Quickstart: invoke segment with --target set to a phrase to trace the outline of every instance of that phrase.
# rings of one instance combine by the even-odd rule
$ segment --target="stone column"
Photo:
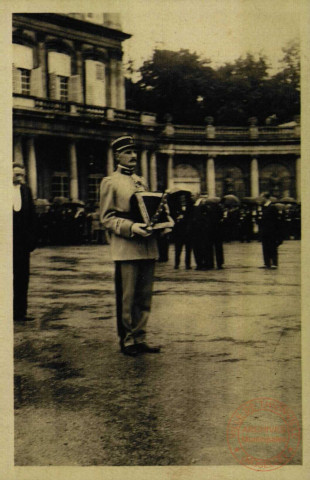
[[[122,61],[117,61],[117,108],[121,109],[125,109],[126,107],[125,92],[125,82],[124,78]]]
[[[210,197],[214,197],[216,193],[215,182],[215,171],[214,158],[208,158],[207,163],[207,186],[208,196]]]
[[[76,146],[76,142],[72,140],[69,145],[69,150],[70,172],[70,197],[74,202],[74,200],[78,200],[79,195],[78,190],[78,174],[77,161]]]
[[[37,168],[36,161],[35,142],[33,137],[29,137],[27,140],[27,163],[28,179],[28,183],[32,193],[33,198],[36,199],[37,197]]]
[[[110,106],[113,108],[117,108],[117,63],[116,59],[111,58],[110,61],[110,66],[109,70],[110,74],[109,82],[110,86]]]
[[[47,73],[48,75],[47,68],[46,56],[45,43],[42,41],[40,41],[38,46],[39,50],[39,66],[41,67],[42,71],[42,89],[43,97],[47,98],[48,94],[47,89]]]
[[[156,191],[157,189],[157,170],[156,153],[154,152],[151,153],[150,162],[150,187],[152,191]]]
[[[19,135],[18,137],[14,137],[13,152],[13,161],[16,162],[23,164],[24,164],[23,154],[22,147],[22,139]]]
[[[108,145],[107,152],[107,166],[106,173],[107,171],[107,176],[109,176],[113,173],[114,169],[114,162],[113,149],[109,146]]]
[[[167,188],[170,189],[173,187],[173,163],[174,157],[173,153],[169,153],[168,155],[167,170]]]
[[[299,203],[301,200],[301,160],[299,156],[296,160],[296,198]]]
[[[258,197],[259,195],[259,177],[258,162],[256,158],[252,158],[251,163],[251,196],[254,197]]]
[[[78,76],[79,74],[82,80],[83,77],[83,59],[82,52],[79,47],[78,45],[75,46],[76,50],[76,73]]]
[[[147,150],[143,150],[141,153],[141,173],[142,175],[148,184],[148,167]]]

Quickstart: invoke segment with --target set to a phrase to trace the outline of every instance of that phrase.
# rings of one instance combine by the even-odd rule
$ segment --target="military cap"
[[[127,149],[131,149],[135,148],[135,144],[134,140],[132,136],[126,135],[128,136],[123,136],[119,137],[112,142],[111,145],[112,148],[114,153],[119,153]]]

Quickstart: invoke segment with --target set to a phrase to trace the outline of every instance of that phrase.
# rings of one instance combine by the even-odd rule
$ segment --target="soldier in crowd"
[[[242,244],[245,240],[248,244],[251,241],[253,234],[252,211],[249,205],[243,204],[242,204],[239,210],[239,237]]]
[[[159,255],[158,262],[164,263],[168,262],[169,258],[169,235],[159,235],[157,236],[157,240]]]
[[[211,202],[209,207],[209,227],[207,235],[207,241],[209,246],[210,252],[210,260],[209,264],[210,268],[214,268],[214,252],[215,254],[216,264],[218,269],[222,269],[224,263],[223,240],[223,208],[219,203],[215,203]]]
[[[195,258],[197,266],[196,270],[208,270],[214,268],[214,253],[216,260],[217,268],[219,269],[223,268],[224,259],[223,248],[223,210],[221,205],[212,199],[207,199],[201,201],[195,208],[194,222],[193,227],[193,245]]]
[[[117,315],[117,323],[121,352],[126,355],[135,356],[141,353],[156,353],[160,352],[160,347],[147,345],[146,340],[146,331],[151,305],[155,261],[158,255],[156,238],[152,231],[146,228],[146,224],[133,222],[130,217],[130,200],[132,195],[137,192],[147,191],[147,186],[145,180],[134,173],[137,162],[134,139],[130,136],[121,136],[112,143],[115,159],[118,164],[116,171],[110,176],[103,179],[100,188],[100,219],[102,223],[111,233],[110,243],[112,258],[115,263],[115,276]]]
[[[295,204],[292,210],[292,214],[291,229],[292,235],[295,240],[300,240],[301,238],[301,205],[299,204]]]
[[[192,229],[192,237],[193,251],[195,259],[196,265],[196,270],[206,270],[205,246],[206,230],[207,230],[206,211],[205,206],[202,200],[195,204],[194,211]]]
[[[264,264],[263,268],[278,268],[278,247],[283,241],[283,236],[282,225],[277,207],[271,202],[269,193],[264,194],[265,200],[262,210],[262,215],[260,225],[260,230],[262,245]]]
[[[25,169],[24,165],[17,162],[13,164],[13,296],[13,307],[14,321],[21,321],[34,320],[30,317],[27,317],[27,300],[30,269],[30,253],[36,248],[36,220],[35,209],[30,189],[25,183]]]
[[[175,257],[174,268],[178,269],[180,265],[181,255],[184,246],[185,248],[185,265],[186,269],[191,269],[192,236],[193,202],[191,192],[181,190],[172,194],[169,202],[171,214],[175,222],[173,229],[173,238],[175,246]]]

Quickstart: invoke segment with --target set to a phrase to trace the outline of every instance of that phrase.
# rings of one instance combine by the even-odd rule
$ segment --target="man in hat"
[[[260,268],[278,268],[278,247],[283,241],[283,235],[281,223],[279,217],[279,213],[275,205],[271,203],[270,193],[264,193],[264,201],[262,213],[260,228],[263,254],[264,266]]]
[[[130,198],[134,193],[148,190],[145,180],[134,173],[137,162],[134,139],[130,136],[122,136],[112,142],[113,153],[117,164],[117,169],[111,176],[103,178],[100,188],[100,221],[108,229],[111,234],[110,242],[112,258],[115,263],[115,278],[117,317],[117,326],[120,343],[121,352],[126,355],[135,356],[141,353],[157,353],[161,351],[159,347],[151,346],[146,343],[146,328],[150,312],[155,261],[158,255],[156,239],[152,231],[146,229],[146,224],[136,223],[130,219]]]
[[[33,319],[27,316],[27,299],[30,265],[30,252],[33,251],[36,245],[35,210],[30,189],[25,183],[25,168],[23,164],[15,162],[13,165],[13,305],[14,321],[22,321],[22,322]]]

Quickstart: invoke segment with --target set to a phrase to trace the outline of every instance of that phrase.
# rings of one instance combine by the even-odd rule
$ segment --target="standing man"
[[[282,243],[283,239],[283,233],[281,224],[276,206],[272,204],[270,198],[270,194],[268,193],[264,195],[265,197],[265,202],[263,206],[261,222],[260,226],[262,246],[263,253],[264,265],[262,268],[278,268],[278,246]]]
[[[25,185],[25,168],[23,164],[17,163],[13,163],[13,296],[13,305],[14,321],[22,321],[33,320],[26,316],[27,312],[27,297],[29,280],[30,264],[30,252],[33,251],[36,245],[36,238],[35,211],[30,188]]]
[[[116,139],[112,144],[114,157],[118,165],[116,170],[111,176],[103,178],[100,188],[100,221],[111,232],[111,252],[115,265],[115,285],[116,291],[117,325],[121,351],[124,355],[135,356],[141,353],[158,353],[161,348],[149,346],[146,342],[146,328],[150,312],[155,261],[158,255],[156,238],[152,231],[146,230],[146,224],[133,222],[130,218],[130,198],[134,193],[148,190],[145,180],[134,173],[137,162],[134,139],[130,136],[123,136]]]

